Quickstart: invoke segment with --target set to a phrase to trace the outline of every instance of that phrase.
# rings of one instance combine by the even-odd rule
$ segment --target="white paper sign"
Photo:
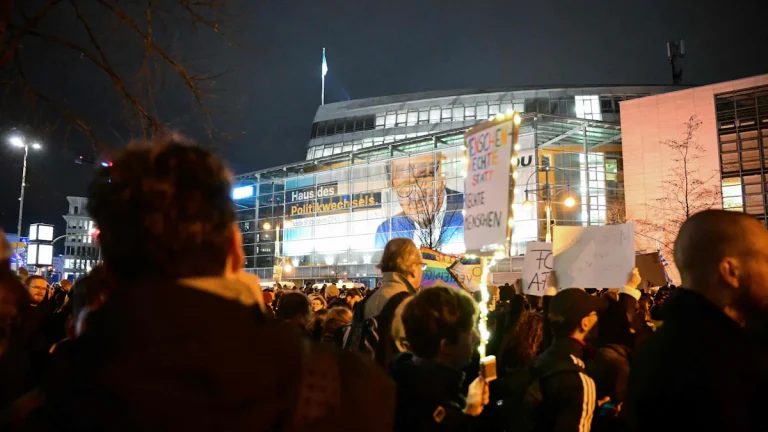
[[[522,284],[523,293],[539,296],[543,296],[546,286],[546,279],[553,267],[553,261],[552,244],[544,242],[529,242],[526,248],[526,252],[523,264],[522,280]]]
[[[579,227],[563,226],[556,226],[554,230],[553,246],[554,260],[554,268],[556,272],[560,289],[567,288],[619,288],[626,284],[628,276],[635,265],[634,242],[634,223],[617,225]]]
[[[493,122],[473,129],[465,135],[468,162],[465,189],[464,237],[467,252],[476,253],[484,253],[491,252],[506,243],[509,211],[509,192],[511,187],[510,170],[514,136],[515,123],[511,120],[506,122],[498,123]]]

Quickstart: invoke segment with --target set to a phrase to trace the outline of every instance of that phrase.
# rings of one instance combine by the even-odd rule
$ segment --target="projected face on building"
[[[438,153],[418,156],[406,159],[394,160],[392,164],[392,186],[404,214],[418,225],[423,226],[431,223],[436,213],[440,212],[446,196],[445,181],[440,168],[443,157]]]

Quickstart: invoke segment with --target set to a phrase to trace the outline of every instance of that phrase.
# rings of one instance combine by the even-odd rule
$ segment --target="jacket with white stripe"
[[[535,360],[535,367],[540,377],[540,384],[542,399],[537,411],[536,431],[559,432],[589,432],[596,403],[596,390],[594,380],[586,373],[584,364],[585,350],[580,343],[572,339],[555,338],[551,345]]]

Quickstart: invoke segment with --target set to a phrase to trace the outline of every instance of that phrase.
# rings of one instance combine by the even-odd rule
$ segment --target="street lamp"
[[[575,198],[571,196],[570,185],[567,172],[561,168],[548,166],[538,166],[537,164],[536,169],[542,169],[545,173],[545,183],[542,188],[537,188],[529,189],[528,184],[531,178],[539,172],[537,171],[533,172],[529,177],[526,183],[525,198],[522,204],[522,208],[529,209],[534,205],[529,199],[529,193],[540,199],[545,201],[546,221],[546,242],[551,243],[552,239],[551,232],[551,207],[553,198],[564,191],[567,195],[563,203],[566,207],[571,208],[576,204]],[[566,178],[566,185],[549,184],[549,172],[551,169],[560,170]],[[551,192],[552,189],[556,189],[554,193]]]
[[[19,239],[22,237],[21,229],[22,223],[23,209],[25,190],[26,183],[27,161],[30,146],[35,150],[39,150],[43,147],[37,142],[29,143],[21,136],[15,135],[9,138],[9,142],[15,147],[24,148],[24,156],[22,176],[19,210],[17,226],[17,235]]]

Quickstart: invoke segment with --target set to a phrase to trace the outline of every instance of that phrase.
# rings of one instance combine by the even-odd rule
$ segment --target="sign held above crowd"
[[[546,288],[546,281],[547,277],[553,268],[553,261],[552,244],[544,242],[529,242],[526,248],[526,252],[523,264],[522,279],[522,285],[523,293],[538,296],[543,296]]]
[[[634,223],[617,225],[580,227],[576,226],[556,226],[554,232],[553,246],[554,262],[554,269],[557,273],[560,288],[620,288],[626,283],[627,277],[635,266],[634,239]]]

